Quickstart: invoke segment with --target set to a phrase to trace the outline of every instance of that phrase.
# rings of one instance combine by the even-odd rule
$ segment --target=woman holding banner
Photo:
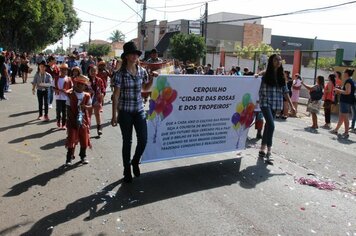
[[[277,111],[281,111],[283,108],[283,97],[287,100],[293,112],[295,112],[295,109],[291,101],[284,74],[281,56],[274,54],[269,57],[268,62],[267,69],[265,73],[262,78],[259,94],[260,107],[264,117],[266,121],[265,126],[263,133],[261,147],[259,153],[259,157],[262,158],[266,157],[267,161],[271,161],[271,152],[273,135],[275,127],[274,122],[275,116]]]
[[[147,84],[150,82],[149,77],[145,69],[136,64],[141,53],[133,42],[128,42],[124,44],[124,51],[121,56],[122,60],[122,65],[119,71],[115,74],[114,81],[114,88],[112,108],[112,118],[111,122],[112,126],[120,125],[123,141],[122,155],[124,168],[124,182],[128,183],[132,182],[131,166],[132,164],[133,172],[136,177],[140,176],[139,162],[146,146],[147,140],[147,131],[146,116],[144,111],[143,100],[141,93],[143,84]],[[135,128],[137,139],[137,146],[132,161],[131,160],[131,154],[132,134],[133,128]]]

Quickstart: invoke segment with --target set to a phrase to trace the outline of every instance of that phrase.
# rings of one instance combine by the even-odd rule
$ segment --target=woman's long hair
[[[264,77],[264,81],[267,85],[271,86],[275,86],[282,87],[286,85],[285,77],[284,74],[284,70],[282,64],[277,70],[277,77],[275,77],[273,62],[274,58],[278,56],[280,56],[276,54],[272,54],[269,58],[267,68]]]
[[[329,77],[329,79],[332,83],[334,86],[335,88],[336,84],[335,78],[336,78],[335,74],[329,74],[328,79]]]
[[[325,81],[324,76],[319,75],[318,77],[317,75],[318,84],[322,90],[324,89],[324,85]]]

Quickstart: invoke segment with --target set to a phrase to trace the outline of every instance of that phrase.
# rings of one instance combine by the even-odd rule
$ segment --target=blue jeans
[[[272,147],[272,143],[273,135],[275,127],[274,121],[276,114],[276,112],[269,107],[261,107],[261,110],[265,119],[266,122],[264,128],[262,139],[262,145],[266,145],[268,147]]]
[[[351,106],[352,115],[352,119],[351,128],[353,129],[355,128],[356,116],[356,103]]]
[[[125,169],[130,168],[132,139],[132,132],[134,127],[137,137],[137,144],[134,156],[132,160],[139,161],[145,149],[147,141],[147,129],[146,116],[145,111],[132,113],[124,111],[119,111],[119,117],[118,122],[120,126],[122,135],[123,143],[122,152],[123,164]]]
[[[48,90],[48,103],[49,105],[53,103],[53,96],[54,92],[53,87],[50,87]]]

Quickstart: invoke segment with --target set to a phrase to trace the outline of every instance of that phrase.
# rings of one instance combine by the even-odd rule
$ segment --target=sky
[[[354,17],[356,13],[356,3],[323,11],[264,19],[261,20],[265,28],[272,28],[272,35],[280,35],[310,38],[314,38],[339,41],[356,42],[356,18]],[[74,6],[79,18],[83,21],[93,21],[91,31],[92,33],[91,40],[97,39],[108,40],[111,34],[115,30],[121,30],[126,36],[126,42],[137,37],[137,22],[142,20],[142,4],[138,4],[135,0],[74,0]],[[276,0],[211,0],[208,4],[208,13],[228,12],[263,16],[289,12],[305,9],[323,7],[348,2],[347,0],[300,0],[296,1]],[[196,20],[203,16],[205,9],[205,4],[203,0],[147,0],[146,20],[165,20],[172,21],[178,19]],[[88,41],[89,35],[89,23],[82,22],[81,26],[73,38],[71,42],[78,45],[82,42]],[[69,44],[69,39],[64,37],[63,42],[64,48],[67,48]],[[62,44],[59,43],[49,46],[51,50]]]

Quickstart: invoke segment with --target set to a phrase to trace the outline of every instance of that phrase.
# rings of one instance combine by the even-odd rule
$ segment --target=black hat
[[[43,60],[37,65],[42,65],[46,66],[47,64],[45,60]]]
[[[150,53],[153,54],[154,53],[158,53],[157,49],[155,48],[153,48]]]
[[[142,52],[139,50],[138,49],[135,43],[131,41],[126,43],[125,43],[123,47],[124,52],[121,55],[122,60],[126,55],[131,54],[138,54],[136,55],[141,56]]]

